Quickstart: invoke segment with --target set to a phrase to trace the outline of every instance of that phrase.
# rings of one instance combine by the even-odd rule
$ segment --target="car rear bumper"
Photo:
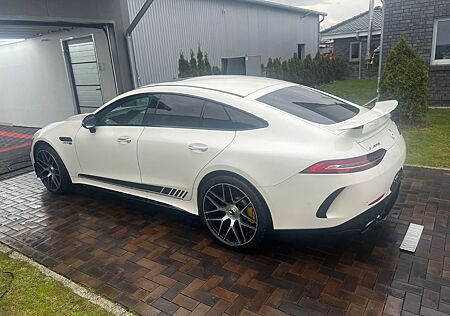
[[[363,232],[385,219],[392,209],[398,197],[400,190],[401,180],[402,174],[402,170],[400,170],[395,177],[390,189],[392,193],[386,197],[380,202],[349,221],[335,227],[327,228],[322,229],[327,230],[334,232]]]
[[[279,230],[339,229],[346,230],[352,230],[356,227],[360,228],[359,222],[364,222],[364,226],[372,221],[377,221],[385,217],[392,207],[398,193],[399,180],[397,180],[397,176],[404,163],[406,150],[403,138],[400,138],[387,152],[382,162],[377,166],[365,171],[348,174],[297,174],[284,182],[275,186],[260,188],[270,210],[274,229]]]

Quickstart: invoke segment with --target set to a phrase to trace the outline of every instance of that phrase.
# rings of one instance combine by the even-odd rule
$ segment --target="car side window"
[[[193,128],[201,128],[201,115],[205,102],[204,100],[198,98],[181,95],[171,94],[162,94],[159,100],[156,111],[152,119],[152,126],[170,127]]]
[[[149,102],[149,96],[145,95],[144,96],[134,96],[128,97],[122,100],[117,101],[100,112],[96,115],[97,119],[97,126],[141,126],[143,122],[148,106]]]
[[[267,122],[250,114],[231,107],[225,107],[226,111],[228,114],[232,122],[235,130],[245,130],[263,128],[268,126]]]
[[[234,130],[234,125],[226,111],[223,105],[217,103],[211,102],[207,102],[203,114],[203,118],[202,123],[204,128],[212,129],[227,130]]]

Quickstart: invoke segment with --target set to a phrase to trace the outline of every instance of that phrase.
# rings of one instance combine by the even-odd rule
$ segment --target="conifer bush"
[[[344,63],[340,58],[323,56],[318,53],[313,59],[311,55],[307,55],[303,60],[299,59],[297,54],[294,53],[293,57],[287,60],[283,61],[279,58],[269,58],[266,66],[261,68],[264,70],[267,77],[284,80],[310,86],[314,86],[335,81],[342,78],[344,73]]]
[[[428,67],[423,57],[409,46],[404,37],[402,36],[397,44],[392,50],[388,56],[380,82],[380,100],[395,99],[400,103],[393,116],[394,120],[403,124],[414,124],[423,122],[427,108],[427,104],[428,94],[427,90],[428,80]]]
[[[217,75],[221,74],[220,68],[216,66],[211,66],[208,58],[208,54],[203,52],[199,46],[197,50],[197,55],[191,48],[190,53],[189,60],[185,57],[183,52],[180,52],[178,63],[178,78],[184,78],[200,76],[209,75]]]

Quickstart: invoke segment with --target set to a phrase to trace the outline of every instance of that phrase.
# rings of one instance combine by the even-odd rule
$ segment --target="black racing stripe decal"
[[[79,177],[85,178],[93,180],[112,184],[139,190],[155,193],[162,195],[173,197],[173,198],[184,199],[188,192],[183,190],[160,186],[147,184],[137,183],[133,182],[114,179],[104,177],[85,174],[78,174]]]

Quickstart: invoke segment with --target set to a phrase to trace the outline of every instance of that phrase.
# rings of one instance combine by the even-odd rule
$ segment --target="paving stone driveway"
[[[12,175],[16,174],[22,170],[30,171],[31,169],[26,167],[31,166],[31,161],[29,156],[31,144],[31,139],[37,128],[6,126],[0,125],[0,179],[12,176]]]
[[[362,237],[338,238],[329,236],[321,237],[296,233],[276,233],[265,243],[263,248],[252,254],[240,254],[223,248],[214,242],[195,216],[153,206],[90,188],[80,188],[72,195],[59,197],[48,194],[33,174],[26,174],[0,182],[0,241],[79,283],[144,315],[162,313],[182,315],[253,314],[275,315],[286,313],[299,315],[310,314],[399,315],[439,315],[450,314],[450,224],[449,220],[450,172],[426,169],[407,168],[398,202],[387,220]],[[398,247],[410,222],[424,224],[425,230],[415,254],[400,251]]]

